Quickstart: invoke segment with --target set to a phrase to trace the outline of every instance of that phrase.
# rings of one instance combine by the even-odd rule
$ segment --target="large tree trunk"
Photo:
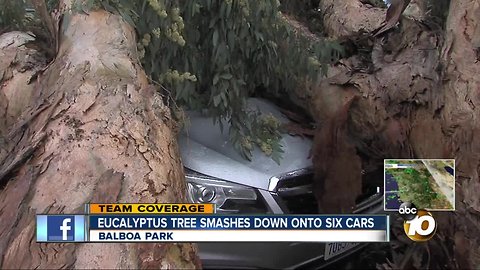
[[[456,213],[450,217],[451,231],[454,235],[455,249],[455,257],[459,265],[464,268],[478,268],[480,264],[480,164],[480,33],[480,2],[476,0],[452,0],[446,27],[446,42],[442,49],[442,60],[444,67],[444,83],[443,92],[445,96],[445,106],[442,111],[443,123],[442,130],[451,144],[452,153],[456,159]]]
[[[425,144],[416,142],[412,137],[425,135],[438,145],[444,145],[438,135],[438,125],[427,127],[415,122],[415,119],[424,120],[426,114],[432,115],[443,105],[442,93],[437,90],[441,84],[440,75],[438,71],[440,65],[438,44],[442,44],[442,36],[437,32],[428,30],[425,26],[411,20],[403,19],[400,33],[393,31],[384,38],[372,38],[367,34],[362,36],[362,32],[370,32],[381,24],[385,12],[379,14],[377,8],[365,9],[359,1],[332,1],[326,0],[321,2],[324,13],[329,12],[334,15],[325,16],[327,32],[344,39],[351,38],[354,45],[370,52],[363,54],[359,53],[342,60],[338,65],[331,67],[329,76],[312,87],[313,102],[312,109],[319,122],[324,122],[316,138],[314,161],[317,165],[317,175],[321,176],[323,187],[332,186],[332,190],[320,190],[319,197],[334,191],[339,182],[342,186],[355,187],[354,192],[360,193],[361,167],[367,173],[375,170],[382,165],[385,158],[411,158],[416,157],[447,158],[451,156],[440,147],[435,147],[435,152],[426,154],[421,152]],[[360,11],[365,10],[366,15],[373,16],[378,24],[368,22],[359,27],[356,18],[363,15],[355,15]],[[334,165],[352,157],[357,170],[343,171],[341,165]],[[341,200],[339,208],[346,209],[353,206],[354,201]],[[342,173],[334,172],[333,167],[338,168]],[[364,157],[360,167],[359,155]],[[344,148],[342,144],[349,144],[353,146]],[[338,117],[344,113],[349,116]],[[327,154],[325,149],[331,149]],[[417,119],[416,114],[422,115]],[[429,120],[428,125],[433,125]],[[323,203],[328,205],[328,200]]]
[[[416,246],[394,227],[398,239],[408,250],[407,255],[394,261],[393,267],[416,267],[428,265],[433,268],[472,268],[480,266],[480,255],[478,251],[480,224],[480,184],[479,175],[480,149],[478,107],[480,101],[479,58],[480,36],[480,9],[478,1],[472,0],[452,1],[445,30],[429,21],[420,22],[410,18],[423,19],[425,0],[412,1],[409,16],[402,18],[400,29],[394,29],[382,37],[374,38],[368,35],[381,24],[385,16],[385,10],[369,6],[357,0],[321,0],[319,7],[324,19],[324,31],[330,37],[345,40],[356,49],[356,53],[349,56],[330,68],[327,78],[302,84],[296,94],[316,119],[319,127],[316,133],[313,153],[316,176],[317,195],[321,210],[330,212],[347,211],[353,206],[355,194],[361,192],[362,175],[382,168],[384,158],[455,158],[457,162],[456,213],[435,213],[439,228],[435,238],[425,245]],[[393,226],[403,224],[399,220],[393,222]]]
[[[24,76],[37,74],[38,78],[32,77],[32,82],[24,92],[32,93],[29,102],[19,102],[8,88],[15,76],[3,77],[0,93],[0,116],[18,117],[18,108],[24,112],[13,126],[9,119],[0,121],[1,134],[6,138],[0,154],[0,262],[1,269],[35,268],[191,268],[200,266],[194,246],[190,244],[41,244],[35,243],[35,213],[82,213],[84,204],[89,202],[104,203],[120,202],[169,203],[186,201],[183,170],[177,149],[175,127],[170,118],[170,113],[153,87],[149,85],[146,76],[137,60],[135,35],[134,30],[118,16],[101,11],[84,14],[64,15],[57,58],[42,72],[21,73],[12,75]],[[14,70],[10,64],[0,65],[0,73]],[[8,102],[17,109],[13,111],[6,111]],[[21,45],[14,54],[28,50]],[[12,55],[4,50],[0,54]]]

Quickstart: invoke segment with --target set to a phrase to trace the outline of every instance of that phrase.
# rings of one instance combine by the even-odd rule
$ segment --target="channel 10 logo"
[[[437,227],[436,222],[434,218],[431,213],[425,210],[416,208],[415,205],[409,202],[405,202],[400,205],[398,212],[404,220],[404,231],[408,237],[412,240],[416,242],[422,242],[430,240],[434,236]]]

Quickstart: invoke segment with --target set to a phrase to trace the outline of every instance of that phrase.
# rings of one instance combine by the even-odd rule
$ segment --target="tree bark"
[[[330,37],[335,38],[351,37],[354,34],[363,33],[368,33],[379,27],[385,18],[385,13],[384,9],[370,6],[362,3],[361,1],[345,1],[325,0],[321,0],[319,6],[321,12],[324,19],[324,25],[326,34]]]
[[[351,39],[359,52],[340,61],[337,65],[330,67],[328,76],[311,85],[309,91],[312,96],[311,110],[320,127],[316,136],[313,154],[318,186],[317,195],[320,199],[320,205],[331,205],[330,211],[345,211],[353,208],[355,197],[361,193],[362,174],[372,173],[382,166],[384,158],[411,158],[419,156],[417,144],[409,142],[410,138],[420,127],[412,128],[415,124],[415,114],[419,112],[434,112],[442,106],[443,99],[440,93],[434,91],[440,84],[440,75],[437,71],[440,64],[436,44],[441,44],[442,36],[414,21],[405,19],[400,30],[393,31],[383,38],[374,38],[367,33],[375,29],[383,22],[377,8],[361,7],[361,1],[321,1],[322,12],[332,14],[324,17],[326,32],[345,40]],[[337,186],[348,187],[354,200],[341,200],[332,204],[326,194],[337,193]],[[351,159],[356,169],[345,171],[336,163]],[[373,16],[378,23],[357,23],[358,18]],[[437,147],[436,158],[449,157],[448,153]],[[427,134],[433,142],[437,135],[422,128],[420,134]],[[365,10],[365,14],[357,13]]]
[[[370,7],[356,0],[335,1],[321,0],[320,9],[324,17],[324,30],[330,38],[338,38],[351,41],[358,50],[329,69],[328,77],[304,83],[296,93],[316,119],[319,128],[316,132],[313,152],[316,180],[316,192],[321,210],[332,212],[346,211],[353,206],[354,200],[338,195],[348,193],[353,197],[361,191],[362,174],[368,173],[382,167],[384,158],[456,158],[456,213],[435,213],[439,228],[434,239],[417,249],[399,228],[393,228],[395,234],[411,256],[405,256],[392,263],[394,267],[417,267],[470,269],[480,266],[479,239],[480,220],[479,177],[480,150],[478,104],[480,100],[479,59],[480,10],[478,1],[470,0],[452,1],[445,30],[427,21],[419,22],[408,17],[425,18],[421,8],[411,7],[413,13],[401,19],[401,25],[378,38],[373,38],[367,34],[380,25],[385,15],[385,10]],[[423,1],[413,1],[415,5],[424,6]],[[427,260],[425,253],[435,257]]]
[[[40,72],[34,86],[32,98],[24,110],[21,119],[13,126],[4,125],[7,143],[5,147],[7,153],[0,164],[0,218],[0,269],[39,268],[186,268],[201,267],[193,244],[110,244],[40,244],[35,242],[35,213],[82,213],[84,204],[89,202],[102,203],[122,202],[161,203],[185,202],[185,189],[183,169],[176,142],[175,124],[170,117],[170,112],[153,86],[149,85],[145,74],[138,62],[134,30],[118,16],[102,11],[95,11],[88,14],[64,14],[59,40],[59,50],[56,58],[44,72]],[[2,84],[0,94],[6,95],[5,85]]]
[[[455,216],[450,217],[451,230],[455,244],[455,258],[461,268],[478,268],[480,264],[480,206],[480,136],[480,76],[480,57],[479,52],[480,42],[480,3],[474,0],[451,1],[446,28],[446,42],[442,49],[442,62],[444,66],[444,79],[443,92],[445,96],[445,106],[442,111],[443,129],[445,135],[451,143],[451,150],[456,159],[456,209]]]

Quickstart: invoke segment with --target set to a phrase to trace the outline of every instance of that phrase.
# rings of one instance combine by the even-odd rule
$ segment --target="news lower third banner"
[[[153,207],[148,207],[151,211],[142,215],[142,209],[148,209],[137,205],[126,211],[121,207],[114,213],[105,214],[100,207],[94,209],[94,213],[90,212],[83,215],[37,215],[37,242],[389,242],[389,215],[221,215],[210,213],[212,208],[207,207],[202,209],[207,213],[199,213],[199,208],[177,205],[165,208]]]

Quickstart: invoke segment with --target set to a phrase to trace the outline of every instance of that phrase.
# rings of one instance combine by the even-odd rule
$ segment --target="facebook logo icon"
[[[37,215],[37,242],[76,242],[85,240],[85,219],[83,215]]]
[[[47,240],[52,241],[73,241],[74,239],[75,224],[74,223],[74,216],[47,216],[47,222],[48,226],[47,227],[48,236]]]

